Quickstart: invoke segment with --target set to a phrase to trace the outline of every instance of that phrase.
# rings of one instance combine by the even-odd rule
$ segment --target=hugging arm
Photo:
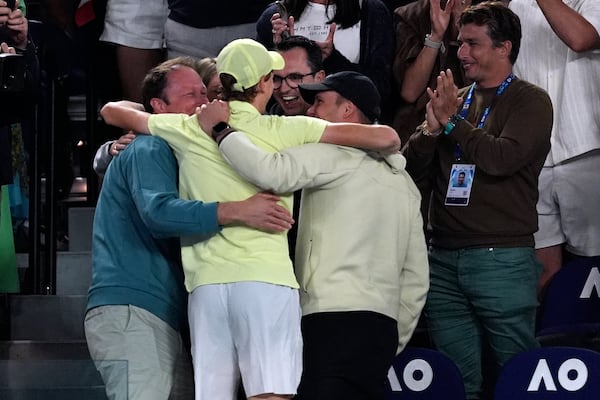
[[[220,225],[245,225],[257,229],[270,232],[282,232],[290,229],[294,221],[289,211],[277,203],[280,201],[280,197],[269,193],[258,193],[242,201],[219,203],[217,212],[218,220]]]
[[[233,132],[220,142],[219,148],[223,157],[242,177],[259,187],[277,193],[287,193],[307,187],[315,187],[331,181],[344,173],[343,169],[336,167],[335,147],[316,144],[309,144],[287,149],[277,153],[270,153],[256,146],[247,136],[240,132]]]
[[[335,144],[371,150],[387,155],[398,151],[400,147],[400,140],[398,135],[394,129],[385,125],[368,125],[349,123],[330,123],[326,128],[319,142],[326,143]]]
[[[115,126],[132,131],[148,133],[149,132],[148,121],[151,114],[143,110],[143,106],[138,103],[123,100],[123,101],[110,102],[103,106],[100,113],[106,123]]]
[[[273,194],[260,193],[241,201],[215,203],[207,203],[197,200],[185,200],[179,198],[176,186],[177,172],[175,168],[167,168],[169,152],[153,152],[144,157],[133,156],[135,160],[131,165],[131,187],[134,201],[146,226],[155,237],[168,237],[194,234],[207,237],[220,231],[222,226],[244,225],[257,229],[273,232],[280,232],[290,229],[293,220],[289,212],[277,202],[281,199]]]

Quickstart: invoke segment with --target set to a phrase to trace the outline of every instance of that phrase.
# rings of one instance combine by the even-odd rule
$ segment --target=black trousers
[[[303,359],[303,373],[295,400],[384,400],[384,386],[388,371],[396,354],[398,342],[398,334],[396,320],[375,312],[363,311],[352,311],[350,312],[329,312],[310,314],[302,318],[302,333],[304,342]]]

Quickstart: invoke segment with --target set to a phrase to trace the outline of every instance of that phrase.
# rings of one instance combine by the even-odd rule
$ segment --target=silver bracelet
[[[425,37],[424,42],[424,46],[439,50],[440,49],[442,49],[442,53],[444,50],[443,41],[439,42],[432,41],[430,38],[430,34],[427,34]]]

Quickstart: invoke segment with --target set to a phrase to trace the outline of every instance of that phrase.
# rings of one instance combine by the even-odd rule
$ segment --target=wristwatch
[[[211,137],[216,141],[218,136],[222,134],[226,129],[230,128],[230,126],[225,122],[222,121],[213,126],[211,133]]]
[[[438,128],[438,129],[433,131],[429,130],[429,127],[426,120],[423,123],[416,128],[416,132],[421,134],[425,136],[436,137],[442,133],[442,128]]]
[[[230,127],[226,122],[219,122],[218,124],[214,125],[211,132],[211,136],[216,143],[218,144],[227,136],[231,133],[235,131],[235,129]]]
[[[443,53],[445,52],[445,47],[443,41],[437,42],[430,39],[431,35],[427,34],[425,37],[424,42],[424,46],[439,50]]]
[[[449,117],[444,129],[444,134],[446,135],[450,135],[459,121],[464,120],[464,119],[465,118],[458,114],[454,114]]]

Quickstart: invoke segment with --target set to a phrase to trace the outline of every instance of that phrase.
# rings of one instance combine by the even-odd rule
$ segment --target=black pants
[[[351,312],[331,312],[310,314],[302,318],[302,333],[304,342],[303,361],[303,372],[296,400],[384,400],[384,386],[388,371],[395,356],[398,342],[397,324],[395,320],[379,313],[364,311],[353,311]]]

